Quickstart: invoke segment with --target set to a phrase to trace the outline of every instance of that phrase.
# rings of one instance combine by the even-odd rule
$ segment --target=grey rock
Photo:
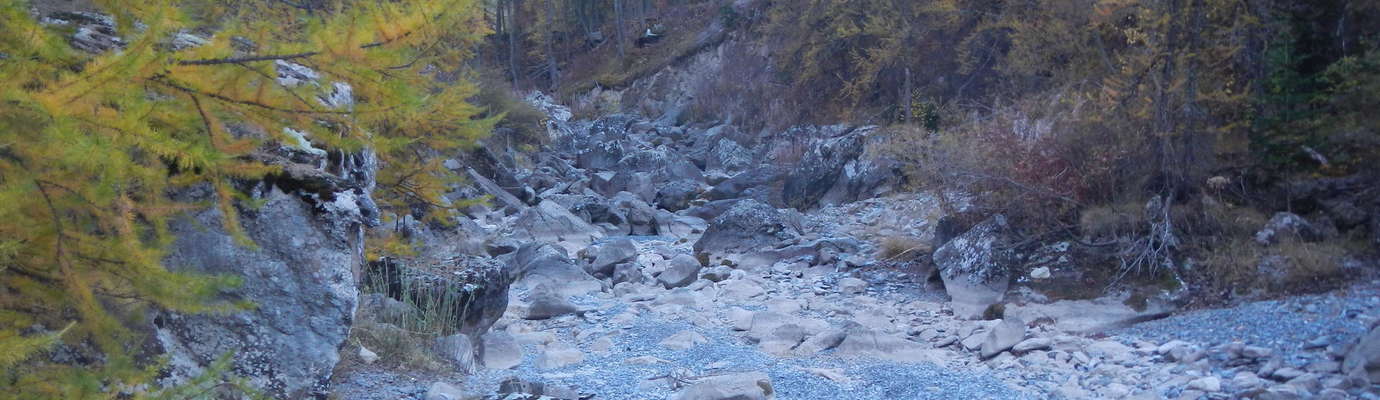
[[[997,215],[986,220],[940,247],[932,256],[939,270],[947,292],[950,296],[955,314],[962,318],[978,318],[990,306],[1001,301],[1011,278],[1011,271],[1015,258],[1011,251],[1002,247],[1009,244],[1008,227],[1004,217]]]
[[[1012,348],[1023,340],[1026,332],[1026,326],[1024,322],[1017,318],[1006,318],[994,327],[986,336],[982,344],[980,354],[983,359],[990,358],[1002,352]]]
[[[528,208],[519,213],[517,218],[508,230],[508,237],[520,241],[553,243],[561,246],[572,252],[585,247],[604,236],[601,230],[574,215],[564,207],[550,200],[544,200],[536,206]]]
[[[1038,350],[1047,350],[1053,347],[1053,340],[1048,338],[1038,337],[1040,338],[1034,338],[1026,339],[1018,343],[1011,348],[1012,351],[1018,353],[1023,353]]]
[[[738,203],[711,222],[708,228],[694,246],[695,253],[741,253],[758,251],[765,247],[773,248],[797,238],[799,234],[795,227],[786,223],[786,219],[775,209],[758,201],[748,200]]]
[[[590,265],[588,271],[592,275],[599,277],[607,277],[613,274],[615,265],[633,260],[637,255],[637,249],[634,243],[629,239],[620,239],[602,244],[594,249],[595,259]]]
[[[442,382],[436,382],[431,385],[423,396],[423,400],[467,400],[473,397],[455,386]]]
[[[662,185],[657,191],[655,199],[655,204],[660,208],[675,212],[689,208],[692,200],[698,197],[700,190],[700,185],[697,181],[681,180]]]
[[[769,376],[760,372],[748,372],[735,374],[714,376],[702,380],[680,391],[673,396],[671,400],[770,400],[775,398],[775,391]]]
[[[1220,378],[1213,376],[1201,378],[1189,382],[1188,387],[1189,389],[1196,390],[1208,393],[1213,393],[1221,391],[1222,387],[1222,383]]]
[[[844,294],[860,294],[865,293],[868,283],[860,279],[848,277],[840,280],[838,284],[840,292]]]
[[[635,235],[658,235],[657,210],[642,199],[628,192],[619,192],[610,199],[610,206],[625,216],[630,234]]]
[[[1359,338],[1346,354],[1341,367],[1344,374],[1364,372],[1369,378],[1371,383],[1380,382],[1380,325],[1376,325],[1365,335]]]
[[[548,319],[577,313],[578,309],[566,297],[548,289],[543,288],[535,290],[531,297],[531,303],[528,312],[525,318],[531,320],[537,320]]]
[[[464,334],[455,334],[447,336],[436,338],[434,342],[434,349],[438,357],[444,360],[452,363],[456,370],[462,373],[466,373],[475,372],[477,365],[476,348],[470,337]]]
[[[611,276],[611,280],[615,285],[623,282],[634,283],[640,283],[647,278],[641,268],[636,262],[625,262],[617,265],[613,268],[613,272]]]
[[[245,235],[259,246],[250,248],[241,245],[223,228],[220,210],[214,206],[173,220],[168,229],[176,239],[163,263],[176,271],[233,276],[243,280],[242,286],[220,294],[225,299],[252,301],[256,307],[224,314],[182,314],[164,310],[154,311],[149,328],[159,351],[171,360],[162,383],[172,385],[199,375],[222,355],[233,354],[231,371],[270,396],[289,398],[309,397],[321,392],[329,380],[354,317],[358,294],[353,267],[364,263],[362,228],[367,224],[360,207],[320,207],[303,201],[299,195],[284,193],[275,186],[261,197],[262,205],[241,213],[239,221]],[[198,186],[185,195],[191,200],[209,200],[212,192]],[[358,201],[342,194],[336,201]]]
[[[713,149],[708,155],[706,162],[706,169],[710,170],[729,171],[740,171],[754,164],[751,152],[736,142],[727,138],[722,138],[718,140]]]
[[[761,166],[740,173],[727,180],[716,185],[703,196],[708,200],[743,199],[751,199],[776,206],[784,206],[782,190],[783,184],[780,178],[785,175],[785,170],[779,167],[771,166]]]
[[[803,342],[796,347],[795,351],[801,354],[806,355],[816,354],[823,351],[833,349],[840,345],[846,339],[847,333],[841,329],[829,329],[806,338]]]
[[[523,355],[521,348],[511,335],[505,332],[495,332],[487,333],[481,337],[482,344],[480,348],[481,361],[485,367],[493,369],[512,369],[521,363]]]
[[[546,346],[538,357],[536,364],[537,368],[548,369],[559,368],[579,363],[584,361],[584,355],[579,348],[564,342],[556,341]]]
[[[1277,243],[1282,239],[1290,238],[1308,241],[1315,241],[1324,238],[1324,231],[1319,228],[1301,216],[1287,212],[1278,212],[1269,220],[1261,230],[1256,233],[1254,237],[1256,242],[1262,245],[1272,245]]]
[[[662,284],[665,288],[670,289],[687,286],[698,278],[702,266],[694,257],[684,254],[671,258],[668,269],[657,276],[658,283]]]
[[[716,266],[704,269],[701,276],[705,279],[714,282],[720,282],[729,279],[733,270],[729,267],[725,266]]]
[[[442,309],[423,309],[418,311],[428,314],[450,314],[452,326],[459,332],[475,337],[484,333],[501,317],[507,306],[508,290],[512,280],[506,265],[489,257],[458,255],[445,262],[421,267],[402,265],[396,260],[387,258],[369,263],[365,272],[365,286],[384,292],[391,298],[420,306],[437,305]]]

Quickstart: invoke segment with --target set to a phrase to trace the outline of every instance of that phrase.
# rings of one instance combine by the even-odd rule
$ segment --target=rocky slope
[[[503,308],[487,331],[446,347],[464,373],[438,375],[401,372],[361,364],[335,379],[335,395],[344,399],[425,398],[681,399],[938,398],[1322,398],[1376,397],[1366,373],[1374,354],[1367,343],[1348,350],[1377,318],[1377,285],[1361,285],[1351,291],[1167,317],[1167,309],[1132,310],[1121,295],[1092,300],[1054,301],[1020,282],[1049,278],[1048,271],[1033,274],[1003,251],[1005,222],[995,217],[964,231],[945,233],[937,201],[923,195],[891,192],[897,176],[884,159],[870,158],[868,127],[800,127],[782,135],[748,136],[730,126],[696,127],[671,126],[629,115],[611,115],[592,121],[572,121],[564,108],[538,95],[530,99],[551,114],[552,147],[529,156],[490,151],[451,164],[472,176],[472,187],[457,195],[491,195],[494,207],[473,207],[452,236],[435,227],[416,226],[418,233],[473,243],[429,252],[467,251],[497,260],[512,283],[484,305]],[[896,234],[937,242],[934,258],[943,288],[924,270],[876,261],[876,242]],[[367,307],[362,313],[414,312],[395,308]]]

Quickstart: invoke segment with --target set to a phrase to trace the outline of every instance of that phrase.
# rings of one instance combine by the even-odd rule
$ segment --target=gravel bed
[[[1341,291],[1276,300],[1247,303],[1229,308],[1198,310],[1136,325],[1108,333],[1128,338],[1137,338],[1159,343],[1177,339],[1212,346],[1239,341],[1245,344],[1272,348],[1287,361],[1297,364],[1303,362],[1310,349],[1305,349],[1309,343],[1348,344],[1364,333],[1371,322],[1380,316],[1380,283],[1374,282]]]
[[[573,386],[582,392],[597,394],[597,399],[620,400],[643,400],[669,398],[675,392],[665,384],[644,384],[648,378],[663,376],[678,370],[686,370],[691,376],[724,373],[760,371],[770,375],[778,399],[949,399],[964,398],[1001,399],[1024,398],[1022,394],[1006,386],[994,377],[950,370],[931,364],[906,364],[879,362],[854,362],[825,354],[811,358],[776,358],[761,352],[726,330],[701,327],[649,317],[642,317],[633,324],[633,328],[613,336],[614,348],[607,354],[594,354],[584,345],[580,345],[587,355],[583,363],[550,370],[535,369],[535,349],[525,349],[525,362],[516,369],[499,371],[489,370],[471,376],[467,383],[472,389],[495,390],[501,381],[514,376],[533,381]],[[693,330],[707,337],[711,342],[685,351],[667,349],[657,343],[683,330]],[[844,385],[810,373],[801,368],[829,368],[841,370],[853,382]],[[671,361],[667,364],[647,365],[627,365],[623,360],[640,356],[651,356]],[[558,335],[569,341],[568,331]],[[716,363],[719,369],[705,369]],[[598,329],[594,326],[580,326],[585,329]]]

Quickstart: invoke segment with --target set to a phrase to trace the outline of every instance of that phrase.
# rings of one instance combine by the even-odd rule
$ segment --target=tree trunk
[[[621,60],[625,58],[625,46],[626,42],[625,37],[625,31],[623,5],[622,0],[614,0],[614,4],[616,17],[616,25],[615,29],[617,30],[615,38],[617,42],[617,48],[619,59]]]
[[[904,70],[904,83],[899,97],[903,107],[904,112],[902,120],[903,123],[910,123],[913,117],[913,105],[912,96],[913,94],[910,68],[906,67]]]
[[[556,25],[555,22],[556,14],[551,0],[545,0],[546,11],[548,18],[547,28],[548,32],[546,44],[547,62],[547,67],[549,79],[549,89],[553,90],[559,85],[559,74],[557,60],[554,51],[554,47],[555,35],[554,30]]]
[[[520,0],[509,0],[509,7],[510,5],[509,16],[510,20],[508,25],[509,57],[510,70],[513,84],[513,89],[516,90],[519,84],[518,51],[517,37],[520,29],[518,25],[516,16]]]

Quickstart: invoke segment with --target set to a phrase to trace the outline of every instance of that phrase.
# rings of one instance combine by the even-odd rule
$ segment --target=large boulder
[[[593,249],[594,258],[587,271],[592,275],[599,277],[607,277],[613,275],[615,265],[629,261],[635,258],[638,254],[636,246],[631,240],[626,238],[605,243]]]
[[[663,210],[659,210],[656,216],[657,227],[657,231],[659,235],[688,240],[697,235],[703,233],[707,228],[707,222],[703,219],[692,216],[679,215]]]
[[[628,192],[621,192],[610,198],[610,204],[613,209],[625,216],[629,234],[634,235],[654,235],[658,234],[657,221],[657,210],[638,197]]]
[[[603,286],[601,282],[589,274],[574,261],[563,248],[545,243],[527,243],[508,256],[510,274],[515,277],[513,284],[514,288],[521,288],[532,290],[543,286],[551,289],[563,296],[575,296],[601,290]]]
[[[795,240],[799,237],[799,231],[775,208],[754,200],[746,200],[737,203],[713,220],[707,229],[694,246],[695,253],[722,254],[744,254],[755,253],[776,248]]]
[[[813,208],[821,198],[833,188],[847,163],[856,159],[861,155],[863,148],[862,135],[845,135],[816,141],[784,179],[783,198],[788,206],[800,209]]]
[[[509,287],[513,279],[506,265],[492,258],[477,256],[457,255],[443,262],[426,265],[404,265],[392,259],[385,259],[370,263],[364,274],[364,288],[383,293],[393,299],[422,307],[421,312],[427,314],[448,315],[452,326],[460,333],[475,337],[483,334],[500,318],[507,307]]]
[[[1367,377],[1370,383],[1380,382],[1380,324],[1376,324],[1365,336],[1358,339],[1357,343],[1353,345],[1345,357],[1342,366],[1342,372],[1349,375],[1353,374]]]
[[[742,170],[754,164],[753,156],[751,152],[736,142],[727,138],[721,138],[714,145],[713,149],[707,154],[706,161],[706,170],[735,171]]]
[[[987,308],[1001,301],[1009,284],[1012,269],[1016,259],[1011,250],[1006,248],[1011,242],[1008,233],[1009,228],[1004,217],[998,214],[978,224],[965,233],[951,240],[934,252],[933,258],[951,300],[955,314],[963,318],[976,318],[981,316]]]
[[[618,162],[622,159],[624,152],[623,142],[619,141],[599,141],[590,144],[588,148],[576,155],[576,166],[583,169],[602,170],[610,170],[618,166]]]
[[[763,165],[740,173],[714,186],[704,197],[710,200],[719,200],[740,198],[757,200],[757,201],[774,205],[782,205],[782,178],[786,173],[784,169],[775,166]]]
[[[223,225],[224,217],[216,206],[173,220],[168,229],[177,238],[164,261],[172,270],[233,276],[243,280],[243,285],[222,294],[226,299],[253,302],[254,308],[226,314],[183,314],[162,310],[149,319],[158,348],[170,359],[164,384],[176,384],[198,376],[223,355],[233,354],[230,373],[243,377],[253,386],[276,398],[303,398],[322,394],[340,357],[338,353],[348,334],[353,320],[358,296],[354,267],[364,263],[362,227],[366,224],[358,207],[342,207],[347,196],[336,197],[341,204],[324,206],[303,201],[301,196],[285,193],[275,186],[260,196],[261,206],[244,209],[238,219],[245,236],[258,245],[254,247],[243,246]],[[192,198],[211,199],[210,189],[199,188]]]
[[[1326,230],[1322,229],[1301,216],[1288,212],[1278,212],[1267,222],[1261,230],[1256,233],[1254,238],[1260,245],[1272,245],[1282,240],[1293,240],[1316,241],[1326,236]]]
[[[605,235],[600,229],[584,221],[556,202],[549,200],[544,200],[536,206],[523,210],[507,231],[508,237],[519,241],[544,242],[556,244],[574,252],[589,245]]]
[[[700,263],[692,256],[681,254],[671,259],[668,268],[663,272],[657,276],[657,281],[666,288],[669,289],[686,286],[698,279],[699,273],[702,267]]]
[[[679,180],[661,186],[658,190],[655,199],[656,206],[669,211],[680,211],[689,208],[692,200],[695,200],[699,196],[700,190],[700,183],[696,181],[686,180]]]

